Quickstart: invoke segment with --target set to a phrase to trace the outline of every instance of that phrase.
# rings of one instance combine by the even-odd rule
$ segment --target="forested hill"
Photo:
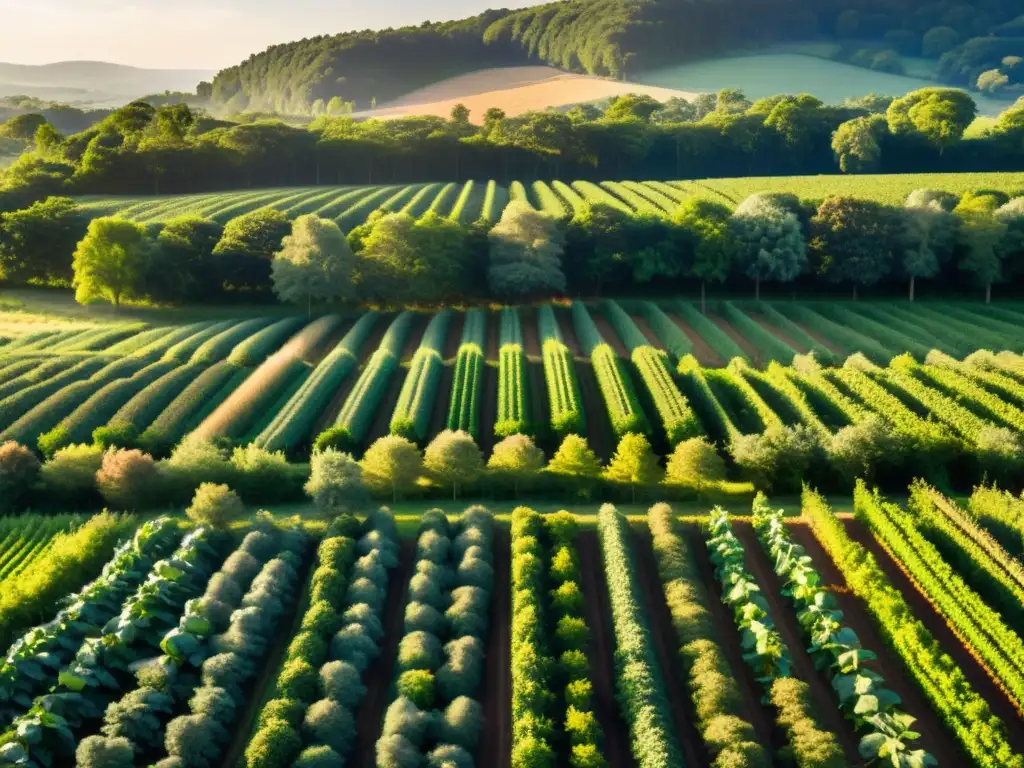
[[[492,10],[465,20],[378,31],[369,30],[307,39],[274,47],[218,74],[214,84],[214,103],[231,110],[275,111],[294,114],[320,110],[336,113],[369,107],[373,101],[383,102],[443,78],[486,67],[542,62],[573,71],[621,78],[663,64],[722,53],[734,48],[824,36],[861,41],[875,41],[904,55],[942,57],[940,74],[951,83],[973,86],[982,72],[1003,66],[1007,57],[1024,55],[1024,17],[1019,0],[725,0],[568,0],[515,11]]]

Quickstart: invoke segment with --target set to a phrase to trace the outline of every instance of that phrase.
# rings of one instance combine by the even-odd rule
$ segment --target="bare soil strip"
[[[409,363],[419,346],[431,316],[423,314],[418,314],[411,325],[405,344],[402,351],[401,363]]]
[[[600,312],[591,312],[591,316],[604,340],[612,347],[616,355],[626,360],[630,360],[630,354],[607,318]]]
[[[477,765],[497,768],[508,768],[511,763],[512,724],[511,711],[511,659],[510,636],[511,613],[510,536],[504,526],[497,526],[494,535],[494,586],[490,614],[490,627],[485,658],[485,673],[479,699],[483,704],[485,723],[477,758]]]
[[[707,317],[713,322],[741,348],[751,361],[759,363],[764,360],[764,354],[752,343],[725,319],[713,313],[709,312]]]
[[[767,321],[762,315],[752,312],[745,313],[767,331],[775,336],[792,348],[802,354],[808,351],[807,347],[794,339],[790,336]]]
[[[630,748],[630,736],[627,724],[622,720],[616,702],[614,682],[614,646],[611,611],[598,539],[596,531],[582,531],[577,535],[576,548],[579,555],[586,620],[591,630],[593,639],[591,658],[592,681],[594,686],[594,704],[595,714],[604,733],[604,754],[611,768],[632,768],[636,764]]]
[[[555,314],[564,342],[575,359],[583,356],[582,348],[578,340],[572,320],[571,313],[567,310],[556,309]]]
[[[481,393],[480,414],[480,434],[478,443],[485,457],[490,455],[495,441],[494,430],[497,413],[498,383],[499,370],[497,364],[486,363],[483,370],[483,384]]]
[[[454,378],[455,369],[453,364],[446,364],[443,369],[438,386],[429,429],[428,440],[432,438],[447,428],[447,422]]]
[[[538,360],[530,360],[527,364],[528,401],[527,406],[530,410],[530,423],[537,442],[550,453],[553,448],[549,445],[551,436],[549,400],[543,364]]]
[[[405,595],[414,562],[415,540],[403,538],[399,555],[399,565],[390,572],[386,602],[386,615],[384,619],[384,645],[380,656],[372,662],[364,676],[367,693],[356,714],[356,741],[351,764],[359,768],[374,768],[376,761],[375,746],[381,731],[383,716],[389,702],[398,646],[403,634],[402,630],[405,606]]]
[[[846,356],[847,352],[839,345],[817,331],[812,329],[800,322],[795,323],[810,336],[835,354],[842,356]]]
[[[761,703],[762,691],[748,666],[744,661],[739,632],[735,628],[735,623],[730,611],[721,601],[722,593],[721,586],[715,577],[705,540],[695,526],[688,531],[688,541],[693,552],[704,584],[709,596],[709,607],[716,627],[721,628],[717,637],[744,701],[746,718],[753,726],[759,742],[774,753],[783,748],[786,744],[780,729],[776,729],[774,719],[767,705]]]
[[[446,362],[453,362],[457,356],[461,342],[465,319],[465,312],[453,312],[449,326],[443,354]]]
[[[354,324],[354,319],[346,318],[339,324],[338,328],[314,346],[304,358],[308,363],[314,366],[318,365],[327,354],[332,351]]]
[[[405,380],[409,374],[409,367],[403,366],[393,372],[391,381],[384,397],[379,404],[372,423],[364,440],[364,449],[372,445],[376,440],[389,434],[391,420]]]
[[[500,338],[501,316],[499,312],[492,312],[487,315],[486,330],[486,346],[485,357],[487,361],[498,362],[500,353]]]
[[[580,386],[583,408],[586,421],[586,435],[589,446],[604,463],[609,459],[614,451],[616,444],[609,416],[601,395],[594,370],[588,358],[582,357],[580,345],[570,318],[565,312],[556,312],[556,317],[566,345],[574,357],[575,369]]]
[[[813,709],[821,727],[834,733],[846,754],[848,766],[864,766],[864,761],[858,757],[857,746],[858,742],[848,722],[843,719],[838,709],[838,704],[830,687],[818,672],[806,651],[806,645],[791,606],[785,602],[780,593],[781,585],[750,524],[736,520],[733,524],[736,534],[744,546],[748,567],[760,586],[769,605],[773,620],[791,654],[795,676],[810,686],[811,694],[815,705]]]
[[[637,315],[631,315],[631,318],[635,324],[641,331],[647,339],[651,346],[659,350],[665,351],[665,345],[653,330],[643,316]]]
[[[1006,738],[1015,752],[1024,753],[1024,721],[1015,705],[990,674],[984,664],[972,654],[950,627],[944,618],[921,592],[865,525],[851,518],[843,520],[849,536],[873,554],[883,571],[905,598],[913,610],[914,615],[937,640],[943,650],[963,672],[973,689],[987,701],[993,713],[1007,725]]]
[[[523,335],[524,351],[528,359],[532,361],[540,360],[542,357],[542,350],[539,338],[539,334],[537,322],[537,313],[535,309],[531,307],[524,307],[519,310],[520,321],[522,327]]]
[[[693,354],[700,364],[707,367],[723,367],[724,363],[703,338],[679,315],[672,313],[668,313],[670,317],[676,324],[689,338],[693,346]]]
[[[878,653],[878,660],[866,664],[884,678],[888,686],[902,698],[905,711],[917,718],[913,728],[922,734],[918,745],[936,756],[942,756],[944,762],[957,765],[968,765],[970,761],[947,731],[917,685],[906,672],[897,655],[889,651],[861,600],[850,592],[844,578],[831,558],[818,541],[809,527],[803,524],[791,524],[790,528],[796,541],[804,547],[821,575],[826,589],[833,594],[843,615],[843,623],[854,629],[864,648]]]
[[[701,737],[694,725],[696,719],[692,707],[686,697],[675,632],[660,581],[650,535],[645,526],[634,537],[638,560],[638,580],[643,593],[651,626],[651,633],[665,680],[665,686],[672,712],[674,729],[684,753],[687,765],[710,766],[710,760]]]

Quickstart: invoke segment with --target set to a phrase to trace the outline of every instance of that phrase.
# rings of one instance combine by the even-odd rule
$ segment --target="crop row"
[[[546,305],[538,309],[538,330],[542,347],[544,370],[550,408],[551,430],[557,435],[563,436],[568,433],[585,434],[586,420],[578,381],[572,356],[564,341],[553,310],[550,306]]]
[[[444,351],[451,314],[451,310],[445,310],[432,317],[413,357],[390,422],[390,433],[424,442],[429,436],[430,422],[444,366]]]
[[[946,367],[933,365],[919,365],[915,363],[905,369],[922,379],[927,383],[935,386],[959,400],[967,402],[981,409],[1001,424],[1019,432],[1024,432],[1024,411],[989,391],[974,381],[968,376]]]
[[[825,672],[839,701],[839,709],[861,735],[858,753],[870,762],[883,761],[895,751],[910,765],[937,765],[937,760],[922,749],[914,749],[912,742],[919,736],[909,728],[916,719],[900,708],[901,697],[886,686],[884,678],[864,664],[878,658],[875,653],[863,647],[854,630],[842,622],[843,614],[838,608],[834,595],[824,588],[822,576],[815,568],[803,547],[794,541],[785,523],[782,510],[770,510],[763,494],[758,494],[753,503],[753,524],[763,549],[772,560],[775,572],[782,583],[782,594],[789,598],[808,645],[807,650],[817,669]]]
[[[481,309],[471,309],[466,312],[461,340],[456,359],[447,421],[446,425],[449,430],[466,432],[476,439],[480,438],[479,415],[482,392],[486,322],[486,316]]]
[[[494,434],[502,438],[519,433],[525,433],[529,427],[529,405],[526,366],[527,362],[523,346],[522,331],[518,311],[514,308],[502,308],[499,338],[499,352],[498,403]]]
[[[706,543],[715,572],[722,588],[722,602],[731,608],[737,629],[743,634],[746,651],[743,658],[766,691],[766,699],[776,707],[778,724],[784,729],[790,750],[798,765],[810,768],[840,768],[846,764],[845,756],[834,733],[821,729],[816,722],[807,684],[790,676],[792,663],[790,652],[774,624],[767,601],[757,581],[746,569],[746,554],[725,512],[717,507],[712,511],[709,525],[710,537]]]
[[[1006,725],[993,715],[986,701],[977,693],[960,668],[941,648],[940,644],[918,619],[915,610],[885,574],[872,554],[850,538],[843,524],[818,493],[805,489],[802,500],[802,512],[819,540],[842,575],[851,591],[863,601],[887,647],[897,654],[926,697],[941,716],[964,750],[978,765],[987,768],[1022,768],[1024,757],[1015,753],[1007,740]],[[860,504],[878,505],[878,500],[861,487],[858,491]]]
[[[648,434],[651,429],[641,407],[630,377],[623,363],[604,339],[583,303],[575,300],[571,309],[574,328],[584,354],[590,357],[593,368],[614,432],[620,436],[630,432]]]
[[[2,532],[4,527],[0,525],[0,583],[19,574],[46,551],[54,542],[57,536],[81,524],[82,519],[71,515],[59,515],[55,516],[23,516],[19,518],[10,518],[17,523],[9,525],[5,536]]]
[[[724,364],[737,357],[747,360],[746,354],[736,342],[710,319],[686,301],[672,301],[667,306],[672,310],[678,313],[703,339]]]
[[[696,410],[705,432],[713,439],[728,447],[736,438],[742,434],[717,396],[713,392],[702,368],[696,359],[691,354],[680,358],[677,371],[689,394],[689,401]]]
[[[98,427],[92,432],[93,441],[103,446],[135,447],[141,433],[158,418],[189,384],[202,375],[205,367],[201,365],[185,364],[172,369],[144,388],[128,400],[109,420],[105,426]]]
[[[637,566],[628,522],[612,505],[604,505],[599,512],[597,524],[603,556],[613,623],[617,696],[623,717],[630,730],[633,755],[639,768],[675,768],[685,764],[672,721],[665,685],[666,680],[656,655],[650,629],[647,622],[647,610],[636,578]]]
[[[776,306],[777,311],[784,316],[803,325],[850,353],[860,352],[876,364],[886,364],[896,352],[877,340],[841,322],[834,321],[809,306],[795,303]]]
[[[855,492],[855,512],[875,533],[883,545],[902,566],[937,610],[974,651],[1019,708],[1024,707],[1024,643],[944,559],[938,549],[924,537],[908,514],[898,507],[885,502],[859,482]]]
[[[692,342],[683,330],[655,303],[651,301],[643,301],[638,303],[640,312],[669,353],[678,359],[692,353],[693,347]]]

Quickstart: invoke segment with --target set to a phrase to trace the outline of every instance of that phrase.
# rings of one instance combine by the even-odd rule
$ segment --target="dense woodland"
[[[770,97],[751,104],[740,91],[726,90],[689,102],[681,99],[662,104],[648,97],[620,96],[605,110],[581,106],[568,112],[542,111],[511,118],[491,109],[480,127],[469,122],[467,109],[456,107],[450,118],[412,117],[387,121],[324,116],[301,128],[270,120],[236,123],[196,114],[186,103],[155,107],[138,101],[116,110],[88,130],[64,136],[38,114],[19,115],[0,126],[0,137],[26,142],[30,149],[0,175],[0,211],[21,208],[52,194],[158,194],[280,186],[387,183],[476,179],[666,179],[832,173],[839,171],[904,172],[1011,170],[1024,168],[1024,101],[1007,110],[985,136],[963,138],[977,111],[966,92],[947,89],[923,89],[898,99],[868,97],[835,107],[807,95]]]
[[[306,113],[335,99],[364,109],[443,78],[486,67],[542,62],[573,71],[623,78],[656,66],[725,53],[733,49],[824,36],[912,56],[941,57],[940,76],[949,82],[975,88],[982,73],[999,69],[1010,85],[1024,81],[1024,69],[1004,58],[1024,56],[1024,17],[1016,0],[925,2],[921,0],[843,0],[826,4],[806,0],[573,0],[514,11],[492,11],[461,21],[379,31],[371,30],[317,37],[273,47],[219,73],[213,84],[213,103],[227,109]]]

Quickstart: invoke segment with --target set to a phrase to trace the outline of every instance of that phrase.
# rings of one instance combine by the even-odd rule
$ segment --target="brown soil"
[[[618,356],[626,360],[630,360],[630,354],[607,318],[600,311],[592,311],[591,316],[605,342],[609,344]]]
[[[738,331],[725,319],[713,313],[709,312],[707,317],[713,322],[741,348],[751,361],[759,365],[763,362],[764,356],[759,349]]]
[[[735,623],[730,611],[721,601],[722,593],[721,587],[716,578],[704,538],[697,530],[691,530],[688,538],[709,597],[708,606],[714,620],[714,625],[720,629],[717,639],[731,670],[744,701],[746,718],[753,726],[759,742],[774,753],[786,746],[781,730],[775,727],[774,717],[767,706],[762,704],[763,689],[754,678],[751,670],[744,661],[739,632],[735,630]]]
[[[480,405],[480,433],[478,442],[484,455],[489,456],[495,442],[494,428],[497,414],[498,378],[498,364],[485,363],[483,370],[483,383],[480,395],[482,399]]]
[[[917,746],[953,764],[966,765],[971,762],[944,728],[940,720],[914,680],[909,676],[895,653],[889,652],[861,600],[849,591],[844,578],[831,558],[818,541],[809,527],[803,524],[791,524],[790,529],[796,541],[804,547],[821,575],[826,589],[833,594],[843,615],[843,622],[855,631],[863,647],[878,654],[880,659],[867,664],[884,678],[888,687],[901,696],[905,710],[916,718],[914,729],[922,734]]]
[[[339,324],[337,328],[314,346],[304,357],[305,361],[314,366],[319,364],[326,355],[332,351],[354,324],[354,319],[346,318]]]
[[[874,555],[884,573],[901,593],[911,607],[913,614],[938,641],[942,649],[962,671],[972,688],[987,701],[993,713],[1006,724],[1006,738],[1015,752],[1024,753],[1024,719],[1013,702],[984,664],[972,654],[954,632],[944,618],[872,534],[868,528],[854,518],[844,519],[848,535]]]
[[[593,367],[589,362],[576,362],[576,371],[580,386],[586,422],[586,428],[588,445],[603,462],[607,462],[614,452],[617,444],[607,409],[604,403]]]
[[[570,351],[574,358],[580,358],[583,354],[580,344],[576,335],[574,326],[569,312],[565,310],[560,310],[556,309],[555,314],[564,342]]]
[[[598,538],[596,531],[582,531],[577,535],[576,548],[580,558],[585,617],[593,638],[591,653],[591,672],[594,689],[594,704],[595,714],[604,733],[604,752],[611,768],[629,768],[636,764],[630,749],[631,740],[628,726],[621,717],[616,702],[614,682],[614,649],[612,616]]]
[[[671,617],[661,585],[649,533],[645,530],[635,537],[638,558],[638,582],[643,593],[651,628],[651,633],[662,671],[668,683],[665,687],[672,713],[675,730],[688,765],[707,766],[710,762],[702,739],[694,726],[695,719],[684,691],[682,668],[679,660],[678,645]]]
[[[539,359],[528,359],[527,368],[528,403],[530,423],[537,438],[542,441],[550,434],[550,407],[547,387],[543,364]]]
[[[453,361],[457,357],[459,348],[461,344],[463,329],[466,316],[464,312],[453,312],[449,325],[446,341],[443,354],[446,361]]]
[[[845,752],[849,766],[863,766],[863,761],[858,757],[857,748],[858,741],[848,722],[844,720],[838,710],[837,703],[832,690],[815,668],[806,650],[806,645],[791,605],[785,602],[780,593],[781,585],[750,524],[738,521],[734,525],[734,531],[745,549],[747,566],[762,589],[762,593],[769,604],[771,615],[782,638],[789,650],[792,658],[794,676],[809,685],[813,707],[812,712],[822,728],[834,733]]]
[[[411,325],[402,353],[401,358],[401,363],[408,363],[415,353],[419,346],[430,318],[430,316],[423,314],[418,314]]]
[[[500,313],[495,312],[488,314],[486,325],[486,343],[485,360],[497,363],[499,359],[500,349],[500,335],[501,317]]]
[[[670,317],[676,324],[687,336],[690,340],[693,346],[693,355],[701,365],[708,367],[723,367],[724,363],[701,336],[680,316],[672,313],[668,313]]]
[[[455,365],[450,363],[444,365],[436,394],[436,398],[429,427],[428,440],[432,438],[447,428],[447,422],[454,379]]]
[[[376,440],[389,434],[390,428],[390,423],[404,383],[409,374],[409,368],[404,366],[393,372],[387,391],[379,404],[372,423],[364,439],[364,448],[372,445]]]
[[[659,350],[665,351],[665,345],[657,335],[651,328],[647,321],[644,317],[637,315],[632,315],[631,318],[635,324],[641,331],[653,347]]]
[[[351,764],[357,768],[374,768],[376,761],[375,746],[380,734],[384,712],[389,702],[398,646],[401,639],[405,605],[405,596],[414,562],[415,541],[411,539],[402,539],[398,566],[389,574],[384,623],[384,645],[380,656],[370,664],[363,678],[367,693],[356,714],[356,741]]]
[[[343,381],[327,406],[320,415],[314,426],[311,437],[314,441],[318,435],[332,425],[359,377],[363,368],[370,357],[378,348],[381,340],[389,327],[392,317],[386,316],[378,318],[368,338],[360,352],[359,365]]]
[[[537,313],[535,309],[524,307],[519,310],[519,312],[523,335],[524,351],[528,359],[532,361],[541,359],[542,355],[542,348],[539,339],[539,334],[537,322]]]
[[[510,708],[511,702],[511,659],[510,636],[511,612],[510,549],[509,532],[500,525],[495,531],[493,543],[494,589],[491,606],[490,626],[485,659],[485,675],[478,698],[483,704],[485,723],[477,758],[478,765],[496,768],[508,768],[511,762],[512,721]]]
[[[807,347],[794,339],[790,336],[767,321],[761,315],[751,312],[745,313],[764,329],[778,338],[796,351],[803,354],[809,351]]]
[[[841,356],[846,356],[846,352],[843,347],[835,343],[820,333],[800,323],[796,323],[801,329],[818,342],[835,354]]]

